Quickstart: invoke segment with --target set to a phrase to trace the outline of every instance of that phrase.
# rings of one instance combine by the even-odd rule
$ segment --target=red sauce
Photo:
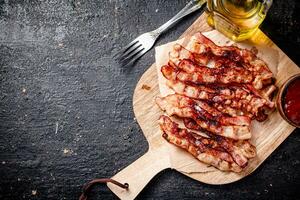
[[[288,85],[286,93],[284,100],[284,108],[286,116],[297,125],[300,125],[300,78],[297,78],[297,79],[293,81]]]

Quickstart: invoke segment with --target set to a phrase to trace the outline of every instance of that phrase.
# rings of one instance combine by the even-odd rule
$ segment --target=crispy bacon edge
[[[209,49],[213,54],[221,57],[225,57],[231,60],[242,63],[242,66],[247,69],[253,72],[256,77],[254,81],[254,87],[257,89],[261,89],[263,85],[263,82],[272,78],[273,76],[272,72],[270,70],[265,62],[257,57],[256,54],[249,50],[240,48],[235,46],[219,46],[217,45],[212,41],[208,38],[203,35],[203,34],[199,32],[194,35],[195,39],[196,38],[197,43],[194,43],[194,51],[197,52],[196,50],[202,48]],[[204,47],[200,46],[204,45]]]
[[[234,139],[238,140],[239,139],[250,139],[251,135],[249,125],[251,121],[250,118],[244,116],[234,117],[229,117],[223,118],[214,114],[210,109],[205,108],[207,104],[203,102],[195,101],[187,97],[176,94],[172,94],[174,95],[169,95],[165,97],[156,97],[155,101],[158,106],[170,116],[175,115],[179,117],[186,118],[191,118],[195,120],[199,126],[215,134]],[[235,125],[240,124],[242,125]]]
[[[193,136],[195,133],[190,132],[186,129],[182,129],[177,126],[179,125],[172,121],[169,117],[162,115],[159,119],[159,123],[160,127],[163,132],[163,136],[168,142],[173,144],[187,151],[199,160],[205,163],[213,166],[223,171],[241,172],[243,168],[236,163],[233,159],[230,154],[225,151],[216,150],[204,144],[204,139],[200,140]]]
[[[252,145],[249,140],[235,140],[216,135],[203,129],[193,120],[189,118],[184,118],[183,121],[186,128],[199,131],[209,136],[213,142],[213,146],[222,149],[226,150],[233,158],[234,160],[239,166],[244,167],[248,164],[248,159],[254,158],[256,155],[256,150],[255,146]]]
[[[200,85],[200,86],[193,85],[189,85],[185,83],[179,81],[173,80],[167,80],[167,86],[172,89],[175,93],[189,97],[198,100],[203,100],[212,103],[215,108],[221,112],[229,114],[231,116],[243,115],[255,119],[259,116],[264,109],[271,110],[274,108],[274,103],[266,100],[253,94],[242,88],[237,87],[236,89],[230,88],[224,88],[226,89],[215,87],[216,88],[211,88],[207,86]]]

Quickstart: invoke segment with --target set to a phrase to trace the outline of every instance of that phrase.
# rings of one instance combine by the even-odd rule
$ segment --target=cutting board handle
[[[130,200],[135,198],[143,189],[156,174],[165,169],[170,167],[170,163],[168,154],[165,148],[160,148],[158,149],[150,150],[131,164],[122,170],[111,178],[122,183],[128,183],[130,187],[126,190],[119,187],[110,183],[107,184],[111,191],[117,195],[120,199],[125,200]]]

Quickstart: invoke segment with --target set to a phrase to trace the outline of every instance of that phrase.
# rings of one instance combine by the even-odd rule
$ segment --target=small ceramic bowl
[[[283,118],[286,121],[290,124],[295,127],[300,128],[300,125],[298,124],[297,124],[288,118],[285,112],[284,105],[284,99],[288,88],[290,84],[291,83],[297,79],[300,79],[300,74],[296,74],[296,75],[290,77],[282,86],[279,90],[279,93],[276,100],[277,108],[280,114]]]

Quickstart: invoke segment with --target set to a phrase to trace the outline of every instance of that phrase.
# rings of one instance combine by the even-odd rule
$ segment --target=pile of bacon
[[[257,57],[256,53],[252,50],[242,49],[235,46],[218,46],[199,32],[193,38],[189,50],[178,44],[175,45],[173,50],[169,54],[169,60],[168,64],[161,67],[161,72],[167,81],[167,86],[173,90],[175,94],[156,98],[157,105],[170,116],[175,116],[182,119],[186,128],[195,130],[205,133],[206,137],[183,128],[179,128],[178,124],[172,121],[169,117],[162,115],[158,121],[163,132],[163,137],[169,142],[186,150],[202,162],[213,166],[223,171],[228,171],[239,172],[247,166],[249,159],[255,157],[256,153],[256,149],[250,142],[251,135],[250,128],[251,120],[264,121],[267,117],[266,111],[274,109],[274,102],[271,101],[271,96],[276,88],[273,83],[273,76],[266,63]]]

